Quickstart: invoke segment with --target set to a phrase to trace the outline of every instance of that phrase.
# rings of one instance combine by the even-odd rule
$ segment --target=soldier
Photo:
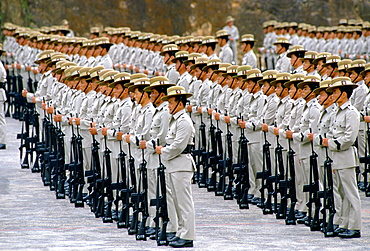
[[[319,53],[313,61],[312,61],[316,66],[317,73],[320,75],[321,79],[322,80],[326,80],[328,77],[327,72],[327,68],[322,65],[326,62],[326,58],[332,54],[325,52],[322,53]]]
[[[234,61],[233,62],[234,57],[233,56],[233,52],[228,43],[229,38],[230,34],[229,34],[224,30],[220,30],[216,32],[216,37],[218,41],[218,44],[220,48],[219,57],[223,63],[233,63]]]
[[[300,57],[301,59],[304,55],[306,51],[301,45],[296,45],[298,46],[294,46],[290,47],[288,54],[287,52],[287,57],[290,58],[290,63],[293,68],[293,69],[292,73],[295,74],[297,73],[306,75],[305,74],[307,73],[303,70],[303,64],[301,60],[299,60]]]
[[[159,166],[158,156],[156,155],[155,148],[157,145],[164,146],[166,145],[165,138],[167,134],[170,120],[170,115],[168,111],[168,102],[161,99],[166,95],[167,88],[175,85],[168,82],[168,78],[161,77],[155,77],[150,79],[150,86],[144,88],[144,91],[150,93],[150,100],[155,109],[151,123],[150,134],[150,140],[141,140],[140,142],[141,148],[146,149],[148,153],[147,158],[148,166],[147,164],[148,186],[148,200],[156,198],[156,176],[157,178],[156,170]],[[167,198],[169,210],[170,223],[167,230],[168,233],[174,233],[177,229],[177,219],[173,206],[173,197],[170,189],[168,189]],[[154,221],[155,213],[155,208],[151,207],[149,211],[151,219],[149,223],[149,227],[146,231],[146,235],[155,235]]]
[[[201,51],[198,50],[198,53],[204,53],[207,57],[208,55],[209,60],[213,59],[218,58],[215,52],[216,46],[218,42],[213,36],[207,36],[203,38],[202,41]]]
[[[252,204],[256,205],[261,202],[260,194],[261,182],[257,177],[257,172],[262,172],[262,155],[260,142],[261,138],[261,132],[260,130],[262,113],[263,107],[265,103],[265,97],[262,92],[260,85],[256,82],[261,79],[262,79],[262,75],[259,69],[252,69],[247,72],[247,78],[242,81],[247,82],[248,90],[253,96],[250,105],[249,116],[243,120],[246,121],[239,120],[239,127],[246,128],[249,142],[248,143],[248,151],[255,154],[250,154],[249,157],[250,193],[254,197],[250,196]]]
[[[174,204],[178,220],[178,229],[176,233],[176,237],[168,244],[173,247],[193,247],[193,241],[195,238],[195,218],[194,205],[192,197],[191,184],[194,170],[194,162],[190,152],[193,142],[195,131],[190,118],[185,112],[186,100],[193,94],[186,93],[183,87],[175,86],[167,89],[167,95],[161,99],[169,102],[168,110],[172,117],[169,130],[166,137],[166,146],[156,146],[156,152],[162,155],[162,159],[166,167],[169,186],[173,194]]]
[[[5,68],[4,67],[2,62],[0,60],[0,149],[6,149],[6,126],[4,104],[7,100],[6,95],[4,88],[5,88],[6,77],[7,77]],[[0,57],[4,52],[2,48],[2,44],[0,44]]]
[[[293,133],[293,134],[289,131],[286,132],[288,138],[292,136],[293,140],[299,144],[299,157],[301,165],[296,174],[297,178],[301,177],[303,182],[299,183],[298,190],[303,191],[303,185],[309,183],[309,174],[310,168],[309,157],[311,153],[310,149],[310,141],[308,137],[308,133],[312,132],[317,134],[317,127],[318,121],[320,114],[320,108],[314,90],[319,87],[320,78],[313,76],[306,76],[303,82],[301,82],[296,86],[302,90],[301,96],[307,102],[302,112],[302,116],[300,122],[299,131]],[[303,213],[307,212],[306,203],[308,200],[307,192],[303,197],[298,210]],[[305,221],[311,221],[311,219],[307,216],[296,221],[299,223],[305,223]]]
[[[340,57],[335,55],[330,55],[332,56],[328,56],[325,60],[325,62],[322,66],[326,68],[326,73],[328,78],[335,78],[338,74],[338,72],[336,71],[338,68],[338,64],[341,60],[341,58]]]
[[[171,60],[173,61],[171,62],[175,63],[175,68],[179,74],[179,79],[173,84],[177,84],[178,86],[182,86],[184,87],[186,91],[188,91],[190,82],[192,77],[186,69],[186,64],[185,66],[184,61],[188,59],[188,57],[189,53],[186,51],[178,51],[177,53],[176,51],[175,58]]]
[[[276,54],[278,55],[275,69],[278,73],[285,72],[290,72],[291,70],[290,61],[288,57],[287,56],[287,52],[289,48],[290,44],[291,45],[285,37],[279,37],[275,43],[272,45],[275,45]]]
[[[228,43],[233,52],[233,60],[232,60],[236,65],[237,63],[237,54],[238,56],[237,47],[237,42],[239,39],[239,32],[237,27],[233,25],[235,20],[232,16],[228,16],[226,19],[226,24],[228,24],[221,29],[225,30],[230,35]],[[222,62],[226,63],[225,61]]]
[[[331,133],[332,137],[327,137],[322,140],[322,145],[328,147],[333,161],[332,167],[334,172],[334,177],[341,201],[334,201],[341,205],[342,221],[335,231],[339,237],[346,238],[354,238],[361,237],[361,203],[359,194],[357,189],[355,167],[358,166],[358,159],[356,155],[356,150],[354,144],[358,135],[360,116],[357,110],[353,107],[349,101],[353,90],[357,85],[352,83],[348,77],[339,77],[332,80],[330,87],[327,90],[332,93],[333,101],[338,104],[338,108],[334,118],[334,122],[331,128]]]
[[[307,72],[307,76],[315,76],[320,78],[320,76],[317,72],[316,70],[316,66],[313,62],[313,61],[316,57],[318,54],[317,52],[313,51],[306,51],[304,57],[300,59],[303,61],[303,70]]]
[[[257,66],[257,60],[256,56],[253,51],[254,43],[255,45],[256,40],[254,40],[254,35],[252,34],[246,34],[241,37],[241,42],[240,40],[242,52],[243,51],[245,53],[242,60],[242,65],[248,65],[252,67],[252,68],[256,68]]]
[[[359,111],[362,116],[360,116],[360,128],[358,133],[357,146],[359,157],[365,156],[365,152],[366,142],[365,134],[366,128],[364,120],[363,122],[363,117],[365,114],[364,107],[364,103],[366,99],[367,94],[369,93],[369,89],[365,83],[363,77],[360,73],[365,70],[365,60],[360,59],[352,61],[351,66],[347,68],[347,72],[350,74],[350,78],[352,83],[357,85],[359,88],[354,89],[352,94],[350,98],[351,104]],[[360,174],[358,178],[359,180],[359,188],[364,190],[364,184],[362,181],[362,177]],[[360,172],[363,173],[364,169],[364,165],[362,162],[360,165]]]
[[[175,54],[178,50],[179,52],[177,45],[173,44],[167,44],[169,45],[165,45],[162,49],[162,53],[161,51],[160,55],[165,57],[163,59],[165,65],[167,65],[167,71],[164,76],[168,78],[170,83],[177,83],[178,78],[179,80],[180,75],[176,69],[175,65],[172,60],[175,58]]]
[[[290,80],[290,73],[276,73],[276,79],[270,82],[270,86],[271,85],[275,87],[275,92],[280,101],[277,108],[275,118],[274,125],[268,126],[269,132],[275,134],[273,135],[279,136],[279,142],[283,147],[283,151],[286,152],[288,148],[288,143],[285,137],[285,132],[288,128],[289,119],[293,106],[293,99],[290,98],[289,93],[289,89],[283,85]],[[286,158],[283,158],[284,164],[286,163]]]

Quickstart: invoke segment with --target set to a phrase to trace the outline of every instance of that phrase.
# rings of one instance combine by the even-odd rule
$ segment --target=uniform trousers
[[[189,240],[195,240],[195,215],[193,199],[192,197],[191,180],[193,176],[193,172],[183,171],[178,172],[173,172],[168,174],[169,185],[173,195],[174,204],[178,220],[178,229],[176,234],[179,238]]]
[[[335,169],[334,172],[334,178],[337,182],[335,184],[337,187],[340,198],[336,197],[334,198],[337,199],[334,203],[342,205],[342,211],[341,209],[342,217],[342,222],[340,223],[340,227],[346,229],[357,230],[361,230],[361,203],[356,181],[356,177],[355,168]]]

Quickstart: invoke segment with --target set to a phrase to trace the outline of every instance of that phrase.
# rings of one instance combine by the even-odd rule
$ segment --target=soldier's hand
[[[131,71],[135,68],[134,67],[133,65],[130,65],[129,68]]]
[[[147,75],[148,75],[148,70],[144,70],[143,73]]]
[[[230,116],[226,116],[225,115],[224,120],[226,123],[230,123]]]
[[[23,97],[27,97],[27,95],[28,91],[25,89],[22,90],[22,95]]]
[[[130,137],[131,135],[130,134],[126,134],[125,137],[126,142],[129,143],[130,143]]]
[[[90,127],[89,130],[91,135],[97,135],[98,133],[97,134],[97,129],[94,127]]]
[[[202,114],[202,107],[198,107],[197,110],[198,113],[201,114]]]
[[[314,133],[308,133],[308,139],[311,141],[313,141],[314,135]]]
[[[280,128],[278,127],[274,127],[274,133],[276,136],[280,134],[279,133]]]
[[[125,63],[121,66],[125,69],[127,68],[127,64]]]
[[[57,122],[61,122],[62,120],[62,114],[57,114],[55,115],[54,116],[54,121]]]
[[[245,129],[246,127],[246,121],[242,121],[240,118],[238,124],[242,129]]]
[[[262,131],[268,132],[268,125],[264,123],[262,125]]]
[[[16,65],[16,68],[19,70],[21,70],[21,66],[18,62]]]
[[[156,153],[158,154],[162,154],[162,150],[163,146],[156,146]]]
[[[35,74],[39,73],[38,72],[38,70],[36,69],[32,69],[32,72]]]
[[[32,99],[32,103],[36,103],[37,99],[36,96],[33,96]]]
[[[47,105],[44,100],[42,103],[42,109],[45,110],[46,110],[47,106]]]
[[[96,122],[91,122],[91,127],[95,127],[96,126]]]
[[[140,70],[137,66],[135,69],[136,74],[137,72],[138,74]]]
[[[212,108],[208,108],[207,113],[208,111],[208,115],[212,115],[213,111],[213,109]]]
[[[81,118],[77,118],[76,116],[75,121],[76,126],[77,125],[80,125]]]
[[[47,109],[47,113],[49,114],[53,114],[54,112],[54,107],[53,106],[49,106]]]
[[[145,140],[141,140],[139,143],[140,149],[146,149],[146,141]]]
[[[192,105],[187,105],[187,110],[188,112],[192,112]]]
[[[30,67],[32,66],[26,66],[26,70],[30,72],[32,68]]]
[[[117,139],[117,140],[122,141],[123,137],[123,135],[124,133],[120,131],[119,132],[118,131],[116,135]]]
[[[6,70],[9,70],[9,65],[6,65],[4,66]]]
[[[370,116],[364,116],[364,120],[366,123],[370,123]]]
[[[328,144],[329,138],[323,138],[322,141],[322,145],[326,147],[328,147]]]
[[[14,63],[12,63],[11,66],[14,70],[16,68],[16,64]]]
[[[72,118],[69,118],[69,124],[72,125],[75,118],[74,117],[70,117]]]
[[[217,112],[215,114],[215,119],[219,121],[220,120],[220,116],[221,114]]]
[[[107,136],[108,129],[109,128],[105,127],[100,128],[102,129],[102,134],[103,136]]]
[[[292,139],[293,137],[293,132],[289,130],[286,131],[286,136],[287,138]]]
[[[155,71],[155,76],[159,76],[159,71]]]

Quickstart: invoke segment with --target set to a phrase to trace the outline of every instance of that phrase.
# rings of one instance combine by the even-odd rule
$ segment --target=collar
[[[348,101],[343,104],[343,105],[339,107],[341,110],[346,110],[344,109],[348,108],[351,104],[349,100]]]
[[[311,107],[313,105],[318,102],[317,98],[314,98],[312,99],[308,102],[306,103],[307,107]]]
[[[261,90],[259,91],[254,94],[253,95],[254,99],[258,98],[259,96],[263,95]]]
[[[157,111],[160,111],[164,109],[168,104],[168,103],[169,102],[165,101],[163,102],[157,107],[156,108]]]
[[[173,118],[176,120],[182,115],[185,113],[185,109],[183,109],[177,112],[177,113],[173,115]]]
[[[282,104],[283,103],[287,102],[290,98],[290,96],[288,95],[282,99],[281,100]]]

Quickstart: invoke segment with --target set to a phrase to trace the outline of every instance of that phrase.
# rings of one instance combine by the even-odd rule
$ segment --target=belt
[[[190,154],[192,151],[194,147],[194,145],[187,145],[187,146],[183,151],[181,154]],[[166,146],[169,146],[171,144],[166,144]]]
[[[187,145],[187,146],[183,151],[181,154],[190,154],[192,151],[194,147],[194,145]]]

